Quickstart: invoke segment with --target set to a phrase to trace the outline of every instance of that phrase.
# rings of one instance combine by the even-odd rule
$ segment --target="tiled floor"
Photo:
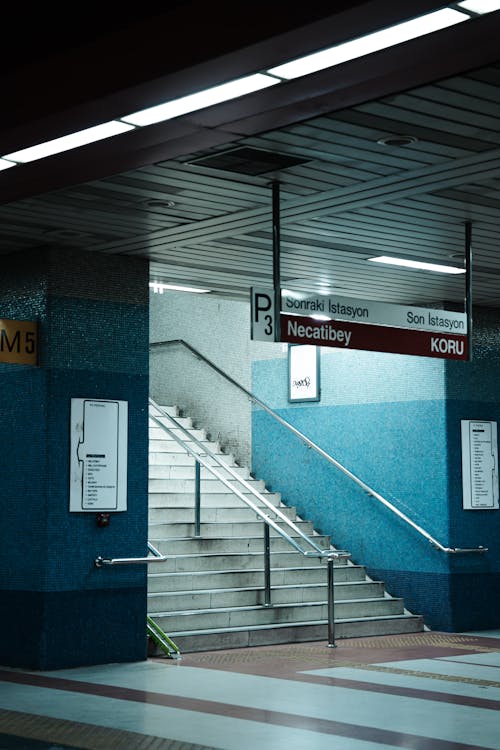
[[[62,750],[66,748],[87,748],[93,750],[186,750],[216,748],[231,750],[387,750],[398,747],[413,750],[500,750],[500,630],[475,634],[424,633],[337,641],[337,649],[329,649],[321,642],[183,655],[180,660],[155,659],[126,665],[107,665],[42,673],[0,668],[0,750]]]

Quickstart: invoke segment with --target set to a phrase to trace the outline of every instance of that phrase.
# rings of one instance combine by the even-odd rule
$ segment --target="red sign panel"
[[[281,338],[283,342],[392,353],[461,360],[468,360],[467,336],[434,332],[331,320],[320,321],[307,317],[285,315],[281,314]]]

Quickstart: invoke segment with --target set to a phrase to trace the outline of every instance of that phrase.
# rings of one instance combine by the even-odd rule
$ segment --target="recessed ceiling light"
[[[465,273],[465,269],[449,266],[401,258],[384,256],[377,257],[369,258],[367,260],[378,263],[431,271],[450,274],[461,274]]]
[[[414,136],[399,134],[401,135],[392,135],[386,136],[377,140],[377,144],[393,147],[401,147],[413,144],[418,142],[418,138]]]
[[[78,240],[89,237],[88,233],[84,232],[80,230],[76,230],[69,228],[52,228],[45,231],[44,234],[50,238],[55,239],[67,241],[71,241]]]
[[[183,292],[198,293],[208,293],[212,290],[209,289],[199,288],[177,285],[166,284],[159,282],[150,282],[148,287],[152,288],[154,293],[158,293],[162,294],[164,290],[179,291]]]
[[[174,201],[166,199],[148,199],[143,202],[143,205],[149,208],[154,209],[166,209],[174,207],[176,205]]]

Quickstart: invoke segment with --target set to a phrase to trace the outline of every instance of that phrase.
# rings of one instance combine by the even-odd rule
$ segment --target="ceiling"
[[[247,300],[251,286],[272,286],[272,182],[279,182],[281,197],[281,284],[288,289],[337,292],[341,295],[411,304],[464,303],[465,276],[393,268],[369,262],[367,258],[384,254],[463,267],[466,222],[472,222],[473,258],[473,300],[477,305],[497,306],[500,295],[500,63],[495,63],[372,100],[328,111],[305,117],[300,107],[280,128],[255,127],[250,135],[233,134],[229,142],[180,149],[173,158],[161,159],[134,168],[7,202],[0,206],[0,244],[3,254],[46,245],[69,246],[97,252],[150,258],[152,281],[209,288],[216,295]],[[409,143],[392,142],[393,136],[406,136]]]

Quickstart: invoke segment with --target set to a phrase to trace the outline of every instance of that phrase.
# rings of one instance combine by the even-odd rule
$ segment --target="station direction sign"
[[[281,341],[290,343],[383,352],[460,360],[468,360],[467,336],[438,332],[350,322],[330,320],[325,321],[303,316],[281,314]]]
[[[303,315],[307,316],[320,315],[337,320],[344,320],[349,322],[406,328],[415,330],[432,331],[465,335],[467,331],[467,320],[466,313],[420,307],[334,296],[313,295],[306,293],[293,293],[283,292],[281,309],[283,313]]]
[[[282,292],[279,320],[275,314],[273,289],[251,289],[251,339],[271,342],[279,340],[289,343],[365,350],[461,360],[468,360],[467,317],[465,313],[438,309],[403,305],[335,296],[316,295],[306,292]]]

